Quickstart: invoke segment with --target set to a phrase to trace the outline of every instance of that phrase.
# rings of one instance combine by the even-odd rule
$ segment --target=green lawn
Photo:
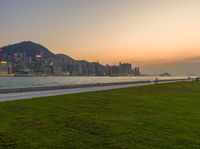
[[[200,83],[186,84],[182,87],[181,83],[171,83],[167,84],[151,85],[147,86],[96,92],[41,98],[30,100],[24,100],[0,103],[0,148],[49,148],[97,148],[162,148],[178,148],[182,149],[189,148],[200,148]]]

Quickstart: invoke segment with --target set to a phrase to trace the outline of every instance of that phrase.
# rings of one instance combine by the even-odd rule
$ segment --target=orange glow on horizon
[[[0,41],[0,45],[6,45],[12,42],[18,42],[26,40],[31,40],[45,46],[54,53],[63,53],[70,56],[75,59],[82,59],[90,61],[97,61],[103,64],[115,64],[120,62],[129,62],[134,64],[147,63],[161,63],[169,61],[173,61],[190,57],[195,57],[200,56],[200,0],[176,0],[168,1],[154,0],[150,1],[146,0],[104,0],[95,1],[91,0],[87,1],[77,0],[77,2],[67,0],[50,2],[46,0],[43,1],[35,0],[32,5],[24,1],[26,8],[21,8],[21,5],[11,5],[11,2],[7,2],[10,7],[1,10],[6,12],[0,14],[3,20],[0,29],[1,34]],[[28,14],[26,9],[30,10]],[[46,5],[45,1],[49,2]]]

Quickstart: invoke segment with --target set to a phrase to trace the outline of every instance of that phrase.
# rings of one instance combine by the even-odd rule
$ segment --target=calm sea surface
[[[108,83],[124,82],[139,81],[153,80],[156,78],[155,76],[147,77],[57,77],[51,76],[53,77],[0,77],[0,89],[13,88],[19,88],[32,87],[47,86],[51,86],[70,85],[89,84]],[[185,77],[180,77],[176,76],[178,77],[157,77],[157,78],[161,80],[166,79],[178,79],[187,78]]]

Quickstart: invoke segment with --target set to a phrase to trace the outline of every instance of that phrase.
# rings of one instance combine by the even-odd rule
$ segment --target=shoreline
[[[144,81],[139,81],[123,82],[107,83],[88,84],[84,84],[70,85],[51,86],[30,87],[26,88],[22,88],[0,89],[0,94],[13,93],[25,92],[38,91],[56,90],[63,89],[72,89],[77,88],[94,87],[108,86],[119,85],[123,85],[138,84],[151,83],[155,83],[155,80],[148,80]],[[164,80],[158,80],[158,83],[176,81],[180,81],[185,79],[162,79]],[[184,78],[186,79],[188,78]]]

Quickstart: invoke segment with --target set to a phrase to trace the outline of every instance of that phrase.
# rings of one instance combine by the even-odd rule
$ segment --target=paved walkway
[[[111,85],[105,86],[87,87],[78,88],[64,89],[51,90],[41,91],[34,91],[26,92],[10,93],[0,94],[0,102],[6,101],[10,101],[24,99],[28,99],[40,97],[54,96],[58,95],[62,95],[78,93],[89,92],[99,91],[106,90],[115,89],[131,87],[140,86],[149,85],[154,83],[137,83],[139,84],[133,83],[135,84],[129,84]],[[166,81],[161,83],[165,83],[171,82],[173,81],[169,81],[167,82]],[[174,80],[173,82],[175,82]]]
[[[17,100],[22,99],[28,99],[40,97],[54,96],[59,95],[73,94],[76,93],[91,92],[105,90],[115,89],[122,88],[132,87],[136,86],[140,86],[152,84],[153,83],[141,83],[137,84],[132,84],[114,85],[105,86],[87,87],[78,88],[64,89],[51,90],[41,91],[36,91],[24,92],[12,93],[0,94],[0,102],[7,101]]]

